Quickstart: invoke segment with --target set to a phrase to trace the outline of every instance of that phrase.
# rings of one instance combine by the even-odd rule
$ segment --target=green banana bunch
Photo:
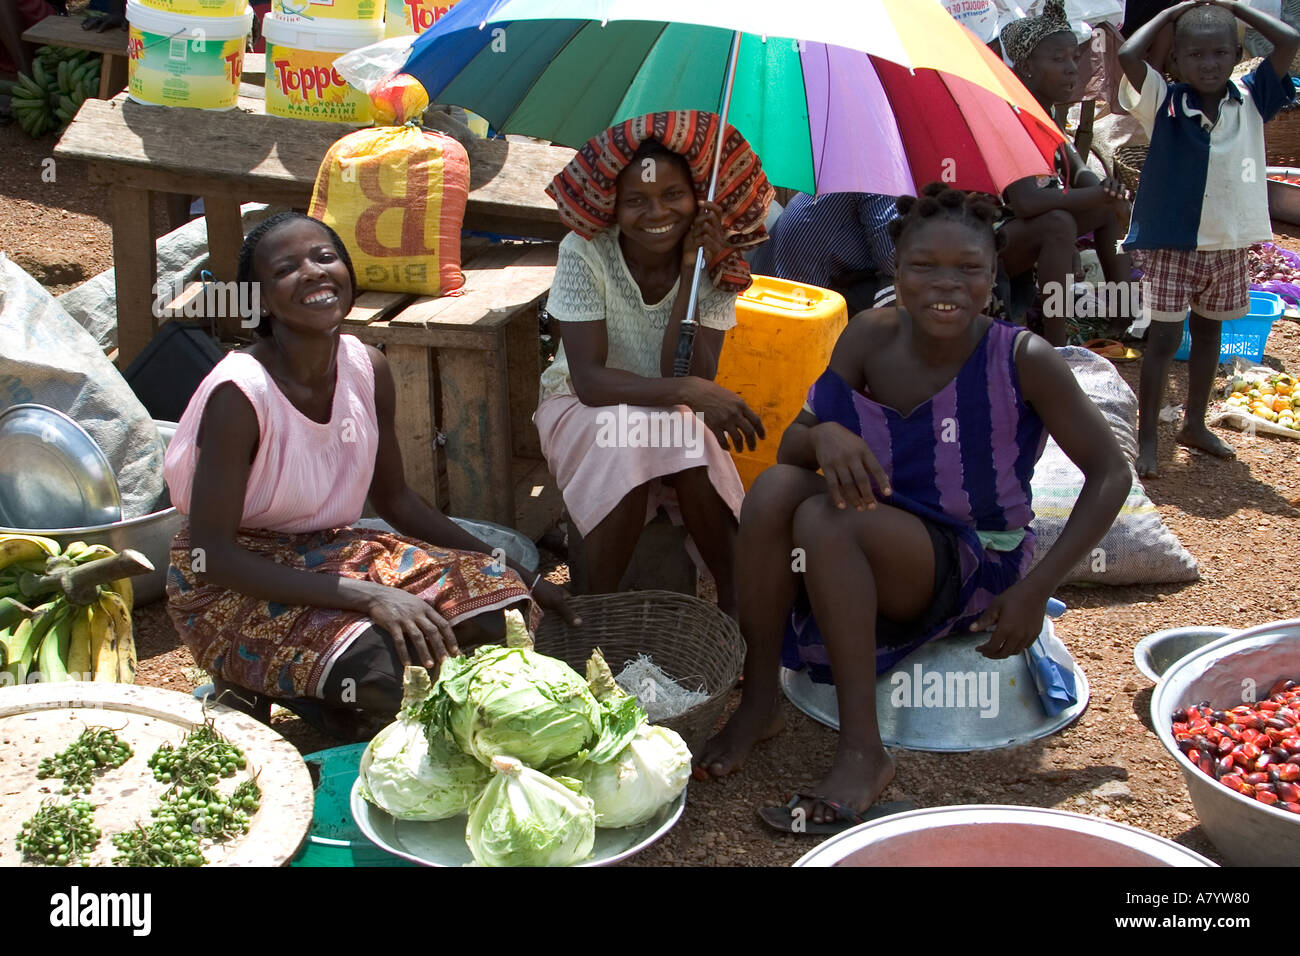
[[[85,99],[97,94],[100,74],[100,57],[95,52],[45,46],[39,49],[33,61],[31,75],[20,74],[17,80],[10,84],[11,110],[23,131],[35,138],[53,130],[60,130],[70,122]]]
[[[90,605],[73,604],[61,589],[52,591],[46,575],[117,555],[106,545],[72,541],[62,553],[54,540],[34,535],[0,535],[0,687],[34,681],[88,680],[133,683],[137,661],[130,613],[134,596],[129,577],[98,586]],[[27,595],[31,608],[17,599]]]

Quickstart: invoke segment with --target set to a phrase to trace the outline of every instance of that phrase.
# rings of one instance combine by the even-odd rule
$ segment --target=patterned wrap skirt
[[[372,622],[361,613],[333,608],[288,605],[243,595],[220,586],[202,583],[193,568],[203,569],[191,547],[187,522],[173,540],[167,582],[168,612],[178,633],[201,668],[233,684],[273,697],[320,697],[328,673],[339,657]],[[407,537],[373,529],[347,527],[300,534],[242,528],[236,533],[236,545],[254,554],[298,570],[369,581],[405,590],[429,601],[437,612],[452,624],[529,599],[531,593],[516,573],[485,554],[435,547]],[[530,605],[530,616],[536,620],[536,605]]]

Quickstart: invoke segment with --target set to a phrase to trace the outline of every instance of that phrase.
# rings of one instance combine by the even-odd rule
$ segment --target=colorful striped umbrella
[[[731,4],[707,0],[659,0],[651,8],[660,19],[648,20],[646,0],[463,0],[415,41],[403,70],[422,82],[432,101],[462,106],[487,118],[496,128],[577,147],[595,133],[625,119],[661,110],[698,109],[724,114],[756,150],[772,183],[811,193],[851,191],[910,195],[928,181],[943,180],[961,188],[998,192],[1017,179],[1051,172],[1052,154],[1064,139],[1056,126],[1005,65],[934,0],[861,0],[853,5],[827,0],[747,0]],[[734,38],[739,37],[729,111],[726,107],[729,56]]]

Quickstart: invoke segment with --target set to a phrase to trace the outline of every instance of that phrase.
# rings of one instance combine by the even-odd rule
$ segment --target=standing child
[[[1267,203],[1263,124],[1295,97],[1287,70],[1300,45],[1300,33],[1278,20],[1236,1],[1188,0],[1163,11],[1137,31],[1118,52],[1125,75],[1120,101],[1150,134],[1151,144],[1140,182],[1125,248],[1135,250],[1135,261],[1144,270],[1143,297],[1152,319],[1140,376],[1138,473],[1141,478],[1158,477],[1158,419],[1170,364],[1181,340],[1183,321],[1191,308],[1189,378],[1184,418],[1177,442],[1225,458],[1235,457],[1234,449],[1207,428],[1204,417],[1219,355],[1221,322],[1245,316],[1249,310],[1247,253],[1250,244],[1273,238]],[[1247,95],[1229,78],[1241,55],[1234,16],[1274,43],[1274,51],[1243,83]],[[1168,25],[1173,24],[1173,62],[1183,82],[1170,84],[1143,59]]]

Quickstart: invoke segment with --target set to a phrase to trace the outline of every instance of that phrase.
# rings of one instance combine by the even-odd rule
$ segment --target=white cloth
[[[659,303],[647,304],[628,268],[618,244],[618,231],[617,227],[598,232],[590,241],[570,232],[560,244],[555,275],[546,306],[548,314],[562,322],[605,322],[608,343],[606,366],[650,378],[658,378],[664,334],[681,285],[680,279]],[[736,325],[735,303],[736,295],[718,290],[704,277],[700,285],[697,318],[702,328],[725,330]],[[560,395],[574,395],[565,352],[562,344],[553,363],[541,376],[539,402]]]

